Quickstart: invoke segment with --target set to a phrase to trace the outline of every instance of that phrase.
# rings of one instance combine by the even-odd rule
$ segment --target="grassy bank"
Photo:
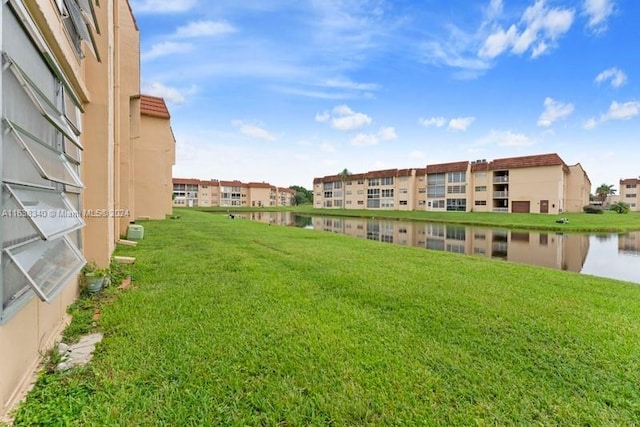
[[[88,367],[71,372],[45,375],[17,414],[17,425],[303,425],[419,424],[446,425],[634,425],[640,417],[640,286],[553,270],[385,244],[316,231],[274,226],[182,209],[179,219],[145,223],[145,239],[135,248],[120,248],[120,254],[135,256],[134,288],[113,295],[96,323],[106,336]]]
[[[467,225],[479,225],[504,228],[580,232],[624,232],[640,230],[640,212],[633,212],[626,214],[617,214],[611,211],[606,211],[602,214],[564,213],[560,215],[465,212],[392,211],[376,210],[328,209],[315,209],[310,206],[301,206],[297,207],[263,208],[262,211],[289,211],[314,215],[321,215],[372,218],[385,218],[453,223]],[[210,208],[194,208],[201,211],[210,212],[247,212],[256,211],[256,208],[241,208],[214,207]],[[555,221],[561,217],[569,219],[569,223],[559,224]]]

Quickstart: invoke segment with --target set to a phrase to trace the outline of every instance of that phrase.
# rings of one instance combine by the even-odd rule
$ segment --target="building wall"
[[[477,171],[471,172],[471,184],[469,186],[468,192],[472,198],[471,209],[475,212],[492,212],[492,192],[493,194],[492,186],[491,171]]]
[[[7,0],[1,7],[2,31],[0,41],[3,52],[14,53],[28,74],[37,71],[29,77],[54,104],[66,105],[63,112],[73,127],[62,121],[57,124],[77,135],[76,127],[81,133],[82,152],[62,136],[63,130],[50,123],[32,106],[25,104],[25,97],[11,80],[18,71],[4,63],[0,80],[1,115],[11,120],[24,121],[24,127],[39,138],[41,146],[66,155],[56,157],[79,175],[84,186],[66,183],[53,173],[32,171],[23,163],[27,150],[15,150],[16,144],[7,133],[4,122],[0,138],[3,152],[2,179],[4,183],[16,182],[9,173],[22,174],[20,196],[12,195],[1,187],[3,208],[8,208],[27,193],[69,200],[64,209],[75,211],[85,224],[79,221],[42,241],[20,234],[38,226],[36,221],[2,219],[0,230],[5,251],[1,251],[2,271],[0,278],[0,295],[2,303],[0,312],[0,419],[21,395],[41,357],[54,343],[67,320],[66,308],[77,298],[79,291],[77,274],[86,260],[95,261],[101,268],[108,265],[118,237],[135,213],[136,176],[134,142],[143,137],[139,115],[139,35],[128,2],[124,0],[100,2],[95,9],[100,34],[93,34],[98,57],[93,55],[89,37],[80,44],[74,45],[68,31],[73,14],[62,16],[56,2],[49,0]],[[27,285],[7,255],[13,248],[47,247],[39,262],[55,259],[55,274],[34,281],[39,286]],[[171,169],[164,168],[151,179],[157,182],[164,180],[167,198],[163,209],[171,209]],[[20,18],[34,34],[29,37],[17,23],[11,8],[19,11]],[[56,273],[61,278],[52,292],[45,287]],[[91,15],[78,13],[81,22]],[[76,46],[81,46],[84,55],[76,54]],[[150,206],[156,206],[156,200],[146,200]],[[57,115],[51,115],[48,120],[55,122]],[[72,104],[84,109],[81,114]],[[33,195],[35,205],[41,199]],[[74,257],[59,258],[68,253]]]
[[[115,145],[116,167],[116,194],[115,209],[122,214],[116,217],[116,236],[121,236],[126,234],[129,223],[136,218],[134,178],[135,154],[134,141],[139,135],[133,134],[130,125],[130,117],[140,117],[139,102],[131,102],[132,98],[137,98],[140,94],[140,59],[139,32],[129,6],[126,0],[116,0],[114,3],[117,25],[114,37],[116,79],[115,92],[115,115],[116,137]]]
[[[548,214],[558,214],[564,207],[564,199],[563,195],[564,181],[564,173],[561,166],[543,166],[545,167],[513,169],[509,171],[509,198],[510,206],[513,207],[513,201],[528,201],[530,204],[530,213],[540,213],[541,201],[548,200]]]
[[[36,282],[45,293],[48,303],[38,298],[30,286],[21,284],[24,278],[11,272],[12,262],[4,250],[2,256],[2,278],[0,282],[0,361],[0,419],[20,395],[20,391],[28,384],[31,373],[37,365],[40,357],[51,345],[64,324],[67,306],[78,296],[78,283],[75,274],[85,261],[77,254],[67,275],[57,268],[52,274],[59,274],[64,278],[56,293],[49,293],[36,276]],[[65,32],[60,12],[54,2],[46,1],[25,1],[13,0],[2,3],[0,15],[2,32],[0,39],[2,51],[8,53],[50,101],[65,102],[67,118],[79,125],[80,117],[67,101],[76,96],[80,104],[89,98],[88,85],[83,79],[81,63]],[[79,158],[77,149],[62,139],[62,134],[40,115],[33,104],[23,103],[25,94],[4,89],[14,87],[12,69],[3,61],[0,94],[2,98],[1,115],[32,132],[47,148]],[[20,154],[12,149],[14,142],[4,123],[1,135],[3,157],[2,180],[6,183],[13,182],[12,171],[23,175],[24,188],[39,194],[36,199],[63,194],[72,203],[74,212],[82,208],[80,190],[62,186],[54,175],[47,177],[29,173],[31,162],[24,163]],[[3,248],[17,247],[28,251],[36,245],[48,246],[66,240],[78,250],[83,245],[80,230],[44,240],[25,240],[29,227],[38,227],[25,219],[2,218],[2,236]],[[40,260],[47,260],[62,255],[48,249],[40,254]],[[3,188],[3,209],[10,209],[12,202]],[[74,162],[67,163],[79,174],[85,165]],[[20,235],[19,246],[8,241]],[[16,298],[7,302],[6,297],[17,291]],[[13,25],[22,20],[28,29]],[[49,65],[43,55],[49,55],[54,65]],[[87,138],[83,135],[81,139],[86,147]],[[57,87],[55,82],[65,82]]]
[[[249,206],[254,207],[266,207],[271,206],[271,196],[272,190],[270,186],[268,187],[249,187]]]
[[[618,200],[628,204],[630,208],[630,211],[640,211],[640,179],[630,178],[632,179],[628,179],[620,180],[619,191],[619,196]],[[616,201],[607,199],[612,203]]]
[[[135,185],[135,218],[163,219],[172,213],[172,167],[175,161],[175,143],[169,120],[142,114],[141,118],[140,137],[134,141]],[[202,197],[202,200],[210,201],[210,198]]]
[[[586,173],[580,164],[569,166],[570,173],[567,175],[565,193],[566,194],[565,209],[566,212],[582,212],[584,206],[589,205],[589,200],[591,188],[591,183]]]

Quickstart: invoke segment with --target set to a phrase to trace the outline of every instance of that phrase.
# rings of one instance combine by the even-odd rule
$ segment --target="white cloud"
[[[573,113],[574,109],[574,105],[570,103],[566,104],[555,100],[549,97],[547,97],[544,102],[545,109],[539,118],[537,124],[538,126],[547,127],[551,126],[554,122],[567,117]]]
[[[145,83],[142,86],[142,93],[145,94],[164,98],[168,102],[174,104],[184,104],[186,101],[186,96],[191,95],[197,92],[195,85],[188,89],[181,89],[169,87],[159,82]]]
[[[597,126],[598,122],[595,118],[591,118],[587,120],[586,120],[584,124],[583,125],[584,128],[588,130],[595,128]]]
[[[241,120],[235,120],[231,122],[235,127],[239,128],[240,132],[243,134],[254,138],[267,140],[270,141],[274,141],[277,139],[276,136],[264,129],[255,125],[250,124],[246,123]]]
[[[517,36],[517,30],[514,24],[505,32],[501,27],[492,34],[488,36],[479,52],[479,56],[493,59],[506,51],[509,47],[513,45]]]
[[[640,102],[635,101],[631,101],[623,103],[619,103],[613,100],[607,112],[601,115],[599,119],[593,118],[588,119],[583,125],[585,129],[593,129],[598,125],[611,120],[628,120],[640,115]]]
[[[383,140],[388,141],[397,139],[397,134],[395,133],[395,129],[392,127],[381,127],[378,133],[378,136]]]
[[[333,116],[331,122],[333,127],[338,130],[347,131],[355,130],[371,123],[372,119],[367,115],[363,113],[358,113],[354,111],[346,105],[335,106],[333,110]]]
[[[604,116],[604,121],[613,120],[627,120],[632,118],[640,114],[640,102],[628,102],[620,104],[620,103],[613,101],[608,111]]]
[[[588,18],[588,22],[587,27],[596,33],[606,31],[607,27],[607,20],[614,12],[614,0],[584,0],[583,7],[583,12]]]
[[[449,122],[448,129],[454,131],[466,131],[469,127],[475,120],[475,117],[460,117],[458,118],[452,118]]]
[[[315,119],[318,122],[326,122],[330,119],[330,115],[329,112],[325,112],[319,113],[316,114]]]
[[[423,118],[419,118],[419,123],[426,127],[434,126],[437,127],[442,127],[446,124],[447,120],[443,117],[432,117],[427,119]]]
[[[604,70],[598,74],[594,81],[599,84],[604,83],[602,82],[610,81],[610,83],[613,88],[617,88],[623,86],[627,81],[627,75],[621,70],[615,67]]]
[[[163,42],[164,43],[154,44],[149,51],[141,54],[141,60],[144,61],[151,60],[159,57],[166,56],[174,54],[181,54],[186,53],[193,50],[193,46],[189,43]]]
[[[556,46],[558,39],[568,31],[573,23],[575,14],[574,9],[552,8],[548,7],[545,0],[537,0],[534,4],[526,9],[517,25],[513,23],[507,31],[499,27],[486,37],[483,44],[478,53],[481,58],[492,59],[509,50],[515,54],[520,55],[530,51],[531,57],[535,58],[549,51]]]
[[[378,144],[379,140],[376,135],[370,134],[360,133],[351,139],[351,144],[355,146],[370,146]]]
[[[489,134],[476,141],[475,145],[496,145],[500,147],[526,147],[535,144],[535,141],[530,139],[526,135],[510,131],[501,131],[491,130]]]
[[[388,141],[397,139],[397,136],[393,127],[381,127],[377,133],[378,134],[364,133],[360,133],[351,139],[351,144],[355,146],[368,146],[377,145],[381,141]]]
[[[197,4],[197,0],[174,0],[170,1],[164,0],[131,0],[131,6],[135,13],[155,13],[159,14],[166,13],[176,13],[185,12],[193,8]]]
[[[219,36],[235,32],[236,30],[233,26],[225,22],[217,21],[195,21],[187,24],[187,25],[180,27],[176,30],[175,37],[182,38],[211,37]]]

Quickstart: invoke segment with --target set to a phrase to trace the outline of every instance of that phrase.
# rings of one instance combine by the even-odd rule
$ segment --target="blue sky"
[[[335,174],[346,168],[355,173],[378,169],[423,167],[427,164],[464,160],[489,159],[556,152],[569,164],[582,163],[594,186],[640,176],[640,1],[634,0],[246,0],[130,0],[141,34],[142,93],[164,97],[170,108],[177,143],[174,176],[207,179],[265,181],[278,186],[300,185],[311,189],[313,177]]]

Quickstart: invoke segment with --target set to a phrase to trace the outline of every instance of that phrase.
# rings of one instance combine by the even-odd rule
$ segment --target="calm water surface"
[[[640,231],[622,235],[608,234],[567,233],[536,231],[525,231],[462,225],[408,221],[299,215],[288,212],[254,212],[235,215],[239,217],[279,225],[302,227],[349,235],[353,237],[469,255],[489,257],[514,262],[529,264],[640,283]]]

